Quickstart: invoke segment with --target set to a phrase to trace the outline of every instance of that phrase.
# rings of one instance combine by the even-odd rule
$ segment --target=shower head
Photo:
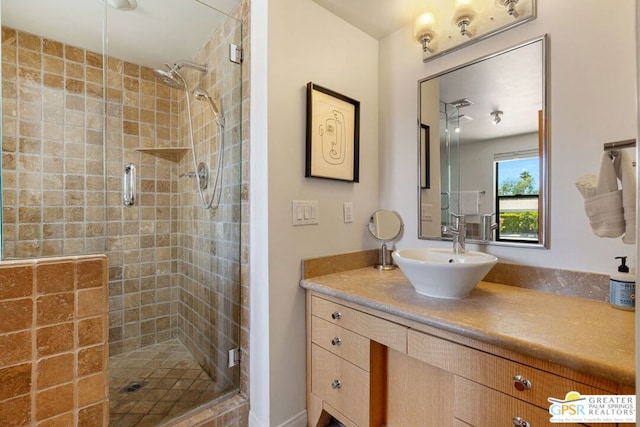
[[[211,106],[215,116],[218,121],[223,117],[218,106],[209,94],[209,93],[202,89],[198,88],[193,90],[193,95],[197,101],[208,101]]]
[[[183,89],[186,87],[186,83],[184,79],[178,71],[182,68],[185,67],[191,68],[201,72],[206,73],[208,69],[207,64],[200,64],[184,60],[180,60],[172,65],[166,64],[167,70],[163,69],[157,69],[153,70],[154,75],[158,78],[165,84],[173,88],[179,89]]]
[[[175,66],[170,68],[167,64],[170,70],[158,69],[153,70],[154,75],[159,78],[161,82],[173,88],[179,89],[183,89],[185,86],[184,81],[179,74]]]

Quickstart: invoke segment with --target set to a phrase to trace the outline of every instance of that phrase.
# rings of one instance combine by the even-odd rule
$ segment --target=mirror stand
[[[377,240],[383,242],[380,251],[380,263],[375,265],[374,268],[383,271],[395,269],[395,265],[392,263],[390,254],[386,243],[395,240],[401,233],[403,228],[403,224],[400,216],[396,212],[384,210],[377,210],[372,215],[369,221],[368,228],[371,235]]]
[[[396,267],[391,261],[390,255],[387,246],[386,242],[383,242],[380,251],[380,263],[373,266],[381,271],[388,270],[392,270],[396,268]]]

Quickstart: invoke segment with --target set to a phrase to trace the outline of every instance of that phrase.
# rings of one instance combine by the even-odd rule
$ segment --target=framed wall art
[[[355,182],[359,182],[359,125],[360,105],[358,101],[310,82],[307,85],[306,159],[305,177],[313,177]]]

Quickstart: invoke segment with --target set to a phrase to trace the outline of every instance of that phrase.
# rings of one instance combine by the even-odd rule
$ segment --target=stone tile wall
[[[102,84],[102,55],[14,29],[2,27],[2,163],[4,258],[9,258],[104,252],[104,177],[102,145],[103,115]]]
[[[179,115],[179,104],[173,99],[176,95],[170,88],[158,82],[151,68],[109,57],[107,62],[106,109],[106,206],[107,234],[106,251],[109,262],[110,296],[110,354],[114,355],[174,338],[177,290],[172,288],[172,277],[176,271],[176,251],[175,244],[177,188],[177,158],[173,155],[167,156],[138,151],[145,148],[165,148],[177,145],[176,128]],[[134,206],[124,206],[122,199],[122,180],[124,168],[129,162],[135,166],[137,178],[137,196]]]
[[[239,368],[227,368],[227,351],[238,346],[240,330],[240,290],[241,152],[241,112],[242,98],[241,65],[229,61],[229,44],[240,45],[242,35],[240,22],[230,18],[214,32],[192,61],[208,66],[207,73],[186,69],[181,70],[190,90],[197,88],[205,89],[225,116],[222,134],[209,104],[190,97],[193,122],[196,161],[208,163],[211,175],[209,188],[202,190],[206,201],[215,198],[211,209],[204,209],[193,178],[178,178],[177,274],[176,283],[179,290],[177,305],[177,335],[206,371],[215,379],[217,391],[224,392],[237,385]],[[191,147],[189,116],[185,113],[180,116],[178,137],[181,146]],[[180,158],[178,177],[196,169],[190,154]],[[220,143],[224,147],[220,187],[214,195],[214,186]],[[184,91],[176,91],[179,96],[180,112],[188,108]]]
[[[107,278],[106,256],[84,256],[68,258],[56,258],[34,261],[13,261],[0,263],[0,425],[7,426],[36,425],[107,425],[108,415]]]
[[[192,170],[188,155],[157,155],[138,152],[138,148],[182,146],[185,142],[185,122],[179,119],[184,107],[184,95],[156,82],[151,69],[109,57],[106,63],[107,86],[102,94],[103,55],[3,27],[3,167],[5,234],[13,237],[5,247],[7,258],[106,251],[109,263],[109,352],[116,354],[174,337],[180,324],[182,337],[203,363],[217,363],[225,372],[215,372],[223,389],[241,377],[241,392],[248,396],[249,334],[248,232],[249,138],[249,30],[249,2],[245,0],[233,14],[244,26],[225,27],[204,47],[198,60],[208,63],[226,55],[228,40],[243,41],[245,60],[242,65],[229,65],[224,57],[224,66],[242,67],[242,82],[239,73],[227,80],[223,67],[202,84],[226,109],[225,116],[237,118],[226,129],[227,156],[234,159],[225,173],[225,203],[211,218],[197,213],[195,226],[177,219],[196,207],[192,183],[179,180],[179,173]],[[128,162],[135,163],[138,173],[139,203],[131,209],[121,206],[122,169]],[[226,351],[239,334],[242,362],[239,368],[226,370]],[[205,125],[206,105],[201,103],[197,129],[200,136],[213,139],[211,125]],[[106,174],[102,168],[102,114],[106,102]],[[216,278],[215,297],[203,296],[207,292],[200,282]],[[194,327],[213,325],[216,333],[192,333]],[[199,233],[220,236],[216,243],[199,240]],[[44,174],[47,191],[43,191],[37,171]],[[222,310],[218,316],[206,318],[209,309]],[[185,202],[187,212],[179,212]],[[225,273],[229,279],[216,279]]]

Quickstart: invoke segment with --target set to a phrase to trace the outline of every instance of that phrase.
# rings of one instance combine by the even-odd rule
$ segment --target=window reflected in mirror
[[[494,161],[495,166],[496,222],[498,226],[496,230],[496,241],[525,242],[537,242],[539,235],[539,166],[539,158],[537,150],[528,153],[532,157],[521,157],[517,154],[504,153],[514,158],[498,159]]]

